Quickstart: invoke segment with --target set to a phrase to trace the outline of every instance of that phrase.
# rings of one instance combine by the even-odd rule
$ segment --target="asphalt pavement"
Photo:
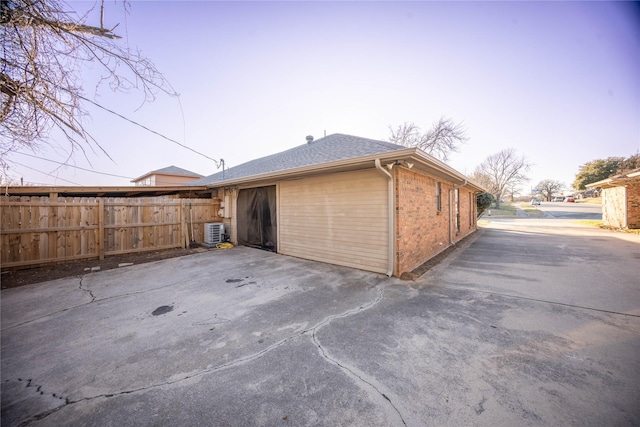
[[[557,219],[492,219],[441,263],[414,282],[284,256],[244,247],[193,255],[5,290],[1,294],[1,426],[278,426],[581,425],[640,425],[640,283],[637,264],[640,259],[640,236],[584,227]]]
[[[539,209],[544,212],[546,216],[554,218],[590,220],[602,220],[602,209],[601,205],[585,203],[557,202],[542,202],[541,205],[535,206]]]

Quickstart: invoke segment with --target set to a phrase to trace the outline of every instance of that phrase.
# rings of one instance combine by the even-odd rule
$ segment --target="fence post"
[[[98,248],[99,260],[104,260],[105,252],[104,243],[106,240],[104,234],[104,199],[99,197],[98,202],[98,244]]]
[[[180,234],[182,242],[182,248],[186,248],[189,246],[189,242],[188,233],[185,215],[184,210],[184,199],[180,199]]]

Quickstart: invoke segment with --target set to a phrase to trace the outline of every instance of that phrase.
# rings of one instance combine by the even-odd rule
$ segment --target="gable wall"
[[[455,232],[454,191],[454,185],[432,176],[402,168],[394,168],[396,192],[396,270],[397,274],[412,270],[449,247],[452,241],[457,242],[468,235],[476,229],[475,213],[475,194],[465,189],[460,189],[460,232]],[[441,182],[441,208],[439,213],[436,208],[436,182]]]
[[[133,185],[148,186],[165,186],[180,185],[188,183],[199,179],[199,177],[180,176],[172,175],[157,174],[153,174],[141,180],[135,181]]]
[[[158,186],[162,186],[179,185],[188,183],[199,179],[199,177],[180,176],[156,174],[155,176],[155,183],[154,185]]]
[[[619,228],[624,228],[626,225],[625,217],[626,209],[625,205],[626,199],[626,191],[625,187],[619,186],[618,187],[604,188],[602,191],[602,205],[603,223],[609,226]]]

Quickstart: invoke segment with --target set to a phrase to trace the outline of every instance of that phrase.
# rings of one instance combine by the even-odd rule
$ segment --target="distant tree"
[[[618,174],[631,171],[640,168],[640,153],[638,154],[632,155],[629,157],[624,159],[621,164],[619,169],[617,172]]]
[[[423,133],[421,129],[413,123],[405,123],[395,128],[389,126],[391,134],[389,140],[393,143],[409,147],[416,147],[435,157],[443,161],[447,161],[451,152],[458,152],[461,145],[465,143],[468,139],[464,127],[462,123],[456,123],[449,118],[441,117],[438,121],[433,123],[431,129]]]
[[[127,44],[118,42],[119,36],[114,33],[115,26],[111,28],[104,28],[104,0],[100,4],[100,10],[92,14],[93,10],[81,14],[74,12],[72,5],[61,0],[0,0],[0,43],[2,47],[0,62],[0,167],[7,168],[6,154],[22,148],[28,148],[33,151],[44,145],[52,145],[48,135],[54,129],[60,130],[67,140],[69,157],[77,150],[84,152],[86,148],[104,150],[91,136],[84,127],[83,120],[88,114],[85,104],[88,100],[85,96],[81,71],[83,64],[94,63],[103,71],[101,83],[106,83],[114,91],[126,91],[137,89],[144,93],[144,101],[150,101],[160,92],[176,95],[172,88],[155,66],[138,51],[130,49]],[[100,25],[90,25],[86,23],[91,14]],[[123,2],[126,11],[127,3]]]
[[[531,166],[524,156],[518,157],[514,148],[510,148],[501,151],[486,158],[476,169],[472,176],[474,180],[488,189],[495,199],[496,209],[500,208],[501,200],[509,188],[520,185],[528,180],[525,173]]]
[[[521,183],[513,183],[515,184],[508,185],[506,189],[505,190],[505,196],[508,196],[510,202],[513,202],[520,194],[522,190],[520,184]]]
[[[551,201],[553,197],[564,189],[564,184],[558,181],[549,179],[546,179],[539,182],[535,187],[536,191],[538,189],[546,201]]]
[[[595,182],[603,180],[617,174],[625,159],[622,157],[608,157],[610,158],[594,160],[586,163],[580,167],[572,186],[576,190],[582,191],[586,189],[586,185]]]
[[[494,200],[493,196],[490,194],[485,192],[476,194],[477,214],[479,218],[482,214],[482,213],[490,207]]]

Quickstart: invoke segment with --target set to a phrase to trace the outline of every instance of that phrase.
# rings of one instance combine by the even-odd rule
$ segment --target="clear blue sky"
[[[305,136],[344,133],[377,139],[389,138],[388,126],[410,121],[426,129],[442,115],[464,122],[470,140],[448,163],[457,170],[469,174],[486,156],[512,146],[534,164],[529,173],[531,187],[543,179],[555,179],[570,185],[581,164],[599,158],[636,154],[640,149],[640,7],[632,3],[594,2],[204,2],[133,1],[130,14],[124,17],[121,6],[107,3],[106,26],[121,23],[116,30],[131,47],[136,47],[153,60],[180,95],[179,100],[165,96],[140,107],[141,94],[113,94],[105,87],[99,91],[98,101],[137,122],[232,166],[305,143]],[[133,178],[172,164],[207,176],[217,171],[213,162],[93,107],[86,126],[114,160],[96,152],[73,158],[77,166]],[[130,180],[63,168],[48,176],[16,165],[10,174],[27,182],[70,185],[62,179],[85,185],[128,185]],[[51,172],[57,165],[16,154],[10,158],[40,171]],[[36,155],[63,162],[65,158],[63,149],[41,151]],[[95,74],[88,70],[85,89],[93,97]],[[88,21],[97,25],[98,15]],[[80,9],[87,4],[70,3]]]

